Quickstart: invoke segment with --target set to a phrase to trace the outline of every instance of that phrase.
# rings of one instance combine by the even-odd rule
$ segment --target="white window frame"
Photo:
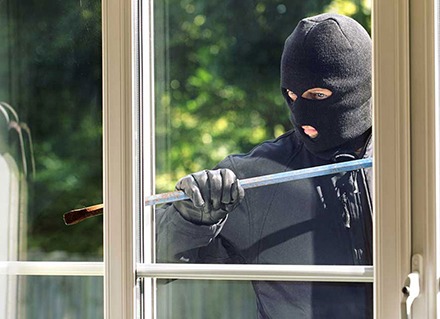
[[[374,175],[374,209],[375,219],[373,240],[374,244],[374,261],[375,275],[374,296],[375,318],[400,318],[401,291],[405,278],[410,272],[410,220],[411,208],[410,203],[411,193],[410,146],[409,125],[410,121],[409,84],[409,1],[405,0],[397,0],[385,1],[375,0],[372,5],[373,55],[373,95]]]
[[[436,122],[435,101],[434,46],[435,0],[398,0],[373,0],[373,10],[374,68],[373,72],[375,153],[374,160],[375,184],[375,228],[374,232],[375,254],[375,319],[400,318],[401,287],[411,269],[411,254],[421,253],[425,260],[422,270],[422,294],[414,304],[413,318],[435,318],[438,284],[436,268],[436,177],[435,126]],[[134,191],[133,111],[135,102],[133,86],[133,49],[136,35],[132,30],[136,10],[131,0],[103,0],[104,106],[104,154],[105,170],[104,201],[106,209],[104,220],[105,228],[104,250],[105,270],[105,318],[134,318],[136,311],[136,278],[134,210]],[[143,106],[145,113],[152,108],[151,90],[144,93]],[[144,16],[144,37],[149,39],[152,23]],[[144,1],[144,12],[151,12],[152,1]],[[147,126],[144,135],[152,137],[153,127]],[[150,113],[143,116],[148,122],[153,118]],[[151,311],[155,312],[153,299]],[[150,42],[145,50],[152,46]]]
[[[410,89],[411,121],[410,125],[411,139],[411,207],[412,211],[411,228],[411,254],[421,254],[424,259],[421,281],[422,294],[415,301],[413,307],[413,313],[421,318],[438,318],[437,296],[439,291],[438,250],[437,242],[440,238],[438,227],[438,207],[440,200],[438,196],[439,190],[439,132],[439,115],[438,111],[439,103],[436,98],[438,94],[438,78],[436,78],[436,65],[438,54],[438,43],[439,34],[436,30],[439,22],[438,11],[438,0],[419,1],[413,0],[410,4],[410,32],[409,36],[411,40],[410,53],[410,72],[411,76]]]
[[[104,315],[106,319],[134,318],[135,312],[135,276],[134,225],[133,200],[134,196],[133,155],[133,101],[132,78],[134,74],[132,65],[134,42],[132,23],[134,17],[133,6],[134,1],[128,0],[103,0],[102,11],[103,25],[102,29],[103,39],[103,100],[104,180],[104,261],[105,265],[104,286]]]

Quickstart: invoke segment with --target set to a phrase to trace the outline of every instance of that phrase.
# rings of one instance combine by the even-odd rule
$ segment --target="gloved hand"
[[[181,190],[191,199],[172,203],[178,212],[187,220],[196,224],[211,225],[218,223],[226,217],[228,213],[235,209],[244,197],[244,189],[240,186],[236,176],[230,169],[220,169],[216,170],[206,170],[188,175],[179,180],[176,185],[176,190]]]

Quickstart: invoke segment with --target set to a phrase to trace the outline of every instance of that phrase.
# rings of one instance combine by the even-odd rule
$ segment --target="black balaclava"
[[[282,92],[291,111],[291,119],[297,133],[304,142],[307,149],[314,153],[327,151],[352,141],[365,133],[371,126],[371,40],[368,34],[361,25],[351,18],[335,14],[323,14],[301,20],[293,32],[286,40],[281,61],[281,82]],[[323,88],[331,90],[333,95],[323,100],[309,100],[300,96],[310,88]],[[312,125],[318,132],[318,136],[312,139],[303,132],[302,125]],[[298,97],[294,103],[288,96],[286,88],[295,93]]]

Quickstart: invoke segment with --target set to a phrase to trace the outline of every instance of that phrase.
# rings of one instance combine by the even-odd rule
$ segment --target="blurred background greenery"
[[[225,0],[220,2],[189,0],[164,0],[155,3],[155,75],[156,95],[157,193],[172,190],[176,181],[185,174],[212,167],[230,153],[246,152],[262,141],[276,137],[290,129],[289,115],[280,91],[279,76],[279,64],[284,42],[301,18],[324,12],[335,12],[351,16],[359,21],[370,33],[370,2],[363,0],[324,0],[302,1],[266,0],[244,1]]]
[[[62,215],[67,210],[102,201],[102,133],[101,2],[97,0],[66,1],[6,0],[0,2],[0,101],[5,101],[14,107],[23,122],[27,123],[33,135],[36,174],[29,182],[29,202],[27,232],[27,250],[21,257],[29,260],[42,259],[63,260],[70,259],[102,260],[102,217],[73,227],[64,226]]]
[[[228,154],[246,152],[264,140],[275,138],[291,128],[288,111],[280,91],[279,66],[284,41],[302,18],[324,12],[336,12],[351,16],[359,21],[370,33],[370,3],[362,0],[271,0],[237,1],[165,0],[155,2],[155,68],[156,189],[158,193],[172,190],[177,180],[185,174],[213,167]],[[199,281],[178,280],[171,282],[157,281],[157,316],[164,319],[193,318],[257,318],[255,294],[249,282]]]
[[[279,63],[284,41],[301,18],[323,12],[333,11],[349,15],[358,20],[370,31],[370,6],[367,0],[241,0],[206,1],[200,0],[155,0],[155,67],[157,192],[172,190],[177,179],[186,173],[212,167],[227,154],[248,151],[263,140],[274,138],[290,128],[287,109],[280,93],[279,80]],[[28,223],[28,259],[63,259],[100,260],[102,256],[102,217],[97,217],[71,227],[63,225],[62,214],[68,210],[102,202],[102,134],[101,3],[97,0],[0,0],[0,101],[9,102],[18,112],[22,121],[28,124],[33,134],[36,173],[30,184]]]

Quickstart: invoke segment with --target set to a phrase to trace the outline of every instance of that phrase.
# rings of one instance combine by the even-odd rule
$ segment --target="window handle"
[[[415,299],[419,296],[420,292],[421,270],[422,272],[423,259],[420,254],[416,254],[412,256],[411,271],[412,271],[405,280],[404,285],[402,289],[403,297],[401,303],[401,319],[411,319],[412,317],[411,311],[412,305]]]

